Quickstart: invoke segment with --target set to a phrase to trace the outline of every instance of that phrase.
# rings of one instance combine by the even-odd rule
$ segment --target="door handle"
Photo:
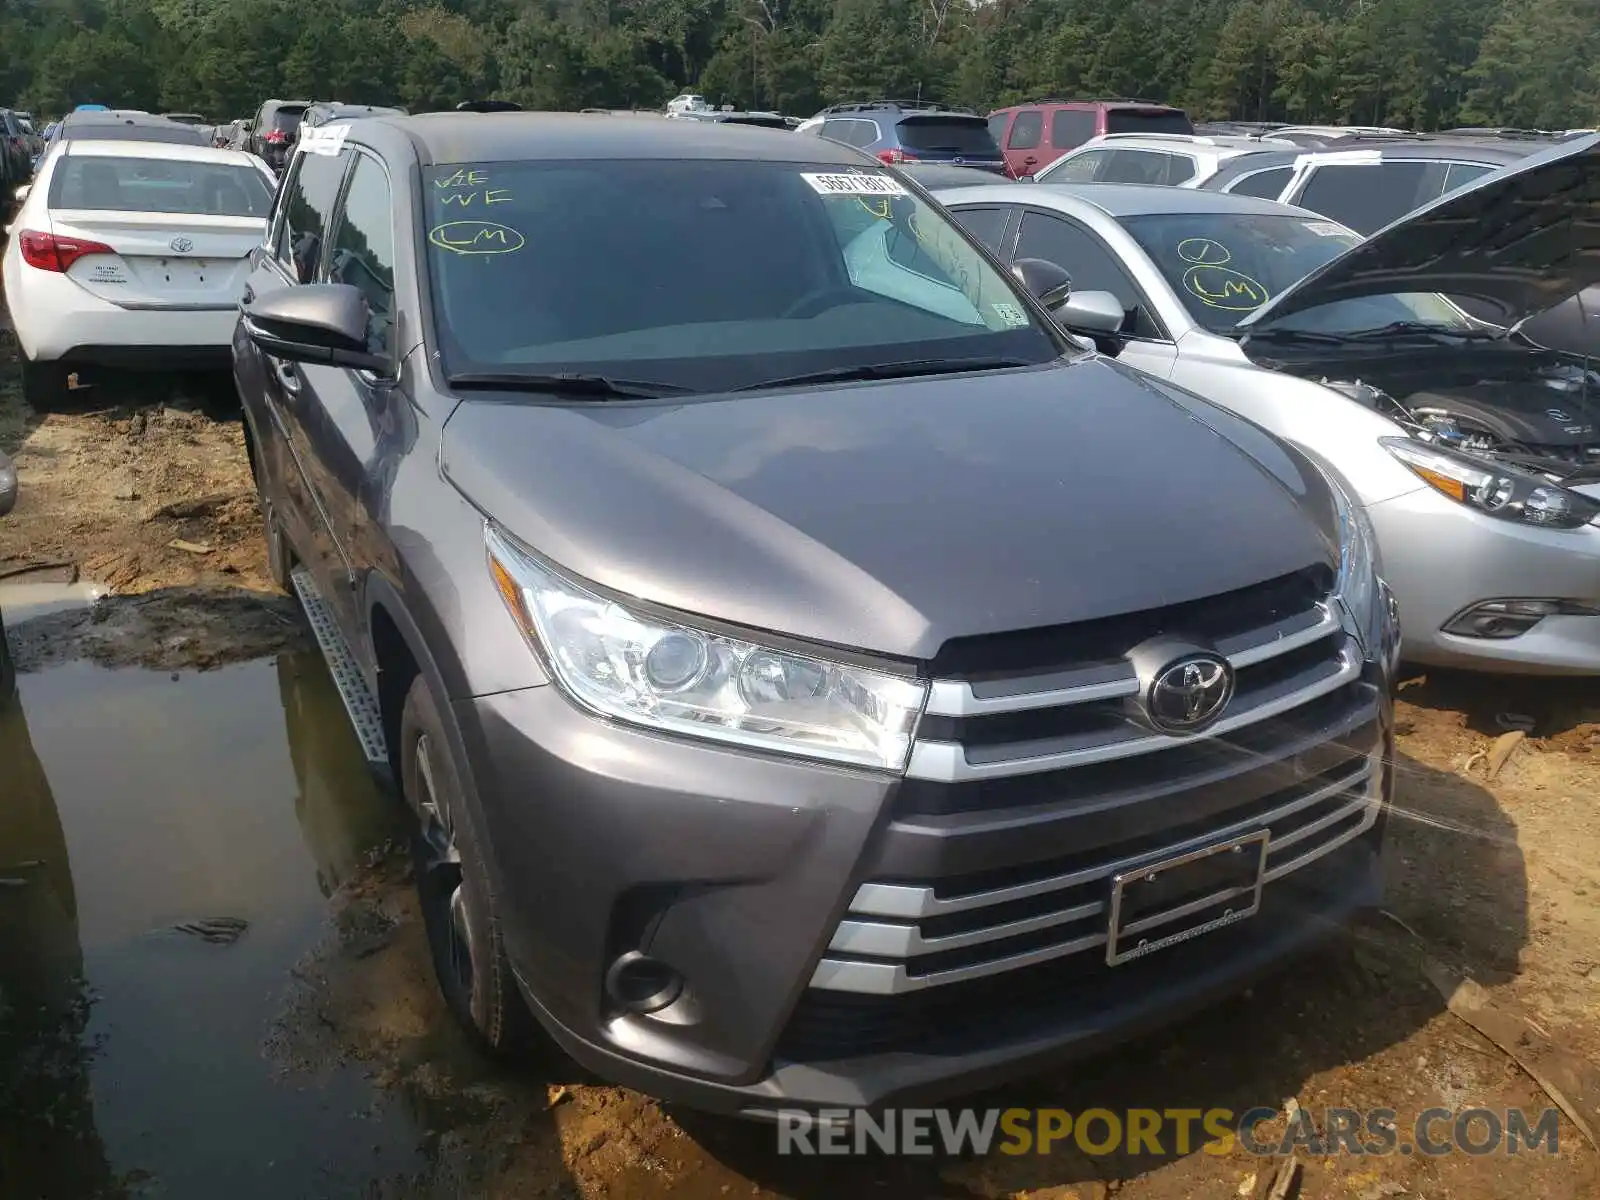
[[[1037,162],[1036,156],[1030,156],[1024,157],[1023,161],[1025,165],[1031,165]]]
[[[275,369],[285,392],[296,395],[301,389],[301,379],[294,364],[289,362],[276,362]]]

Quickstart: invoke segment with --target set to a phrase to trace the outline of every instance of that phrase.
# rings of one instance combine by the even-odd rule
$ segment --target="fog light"
[[[605,993],[617,1005],[629,1012],[639,1014],[654,1013],[672,1004],[682,993],[684,984],[682,976],[670,966],[636,951],[631,951],[618,958],[609,969],[605,981]]]
[[[1600,616],[1600,607],[1566,600],[1523,599],[1482,602],[1462,612],[1445,624],[1444,632],[1463,636],[1503,640],[1517,637],[1532,629],[1547,616],[1566,615]]]

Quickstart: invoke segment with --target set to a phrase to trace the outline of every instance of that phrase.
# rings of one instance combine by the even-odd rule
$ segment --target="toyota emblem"
[[[1232,697],[1235,683],[1232,667],[1223,657],[1209,653],[1195,653],[1170,663],[1154,675],[1144,697],[1144,705],[1150,724],[1160,731],[1171,733],[1192,733],[1200,731],[1219,717]]]
[[[175,252],[181,254],[186,254],[190,252],[194,249],[194,243],[189,237],[179,236],[172,239],[169,244],[171,249]]]

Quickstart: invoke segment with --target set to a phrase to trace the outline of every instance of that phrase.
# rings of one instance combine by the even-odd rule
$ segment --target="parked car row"
[[[416,880],[439,983],[454,1015],[487,1046],[506,1050],[538,1029],[598,1074],[686,1104],[741,1115],[934,1099],[1048,1068],[1234,991],[1379,898],[1394,777],[1392,695],[1401,656],[1500,671],[1600,674],[1600,482],[1587,359],[1531,342],[1519,328],[1600,278],[1584,232],[1600,168],[1600,135],[1553,143],[1466,182],[1371,236],[1302,206],[1200,186],[1011,181],[984,115],[878,100],[830,109],[801,137],[732,120],[524,113],[477,101],[455,114],[298,121],[278,181],[255,155],[166,143],[71,138],[46,152],[3,261],[33,395],[57,399],[45,362],[181,359],[191,349],[229,363],[241,398],[273,576],[300,598],[372,767],[395,781],[415,817]],[[1457,416],[1470,408],[1531,418],[1515,438],[1482,439]]]

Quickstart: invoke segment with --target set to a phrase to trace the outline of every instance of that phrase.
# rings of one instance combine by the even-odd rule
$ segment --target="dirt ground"
[[[1399,921],[1378,919],[1232,1003],[1107,1057],[973,1101],[982,1106],[1268,1108],[1304,1110],[1394,1108],[1401,1128],[1428,1106],[1547,1109],[1552,1086],[1600,1133],[1600,862],[1600,686],[1483,681],[1437,673],[1411,681],[1401,693],[1397,812],[1391,823],[1389,909]],[[335,897],[326,943],[297,967],[265,1050],[287,1077],[311,1077],[334,1061],[363,1063],[379,1087],[405,1098],[427,1127],[434,1168],[418,1178],[374,1180],[368,1195],[386,1200],[456,1197],[894,1197],[1176,1200],[1265,1194],[1269,1171],[1245,1153],[1090,1158],[1076,1152],[974,1161],[779,1158],[772,1131],[669,1110],[633,1093],[598,1083],[554,1055],[491,1064],[449,1022],[434,987],[404,854],[376,852],[367,874]],[[24,485],[18,511],[0,526],[0,578],[81,579],[104,583],[113,595],[93,612],[31,621],[11,631],[22,670],[74,657],[171,669],[256,657],[306,645],[292,605],[269,584],[238,419],[213,399],[176,390],[120,400],[86,396],[77,408],[39,419],[22,408],[12,371],[0,363],[0,447],[14,454]],[[1592,1198],[1600,1195],[1600,1157],[1572,1119],[1563,1117],[1559,1153],[1372,1157],[1300,1155],[1302,1170],[1288,1194],[1316,1200]],[[1545,1082],[1451,1010],[1419,966],[1418,949],[1483,985],[1513,1032],[1498,1037]]]

